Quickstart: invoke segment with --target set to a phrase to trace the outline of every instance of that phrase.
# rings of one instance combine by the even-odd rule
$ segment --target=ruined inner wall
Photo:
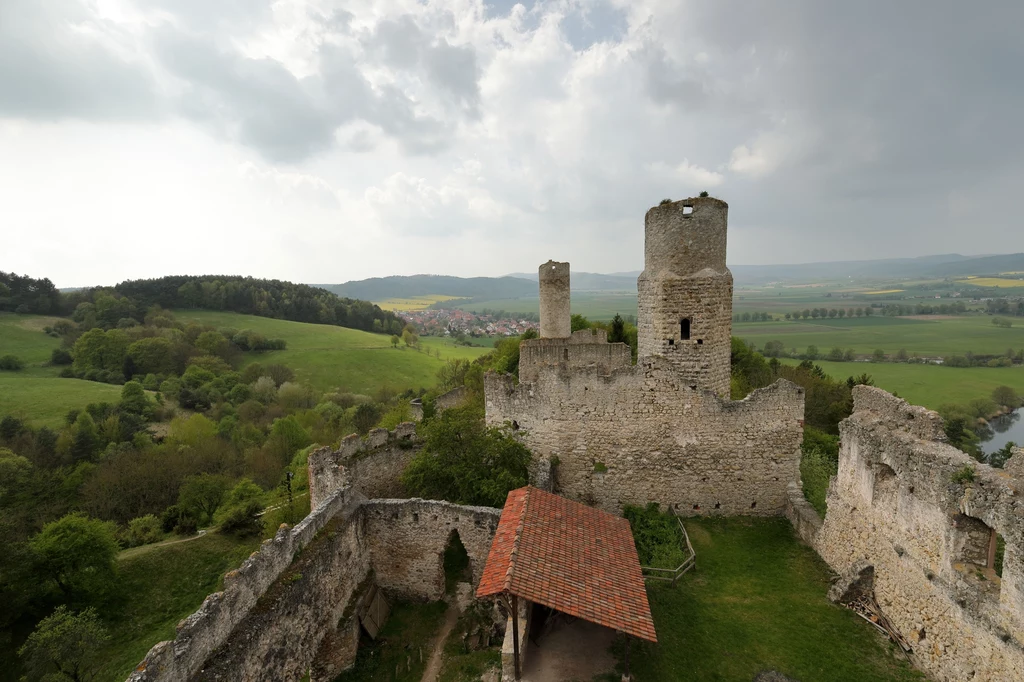
[[[414,499],[410,500],[372,500],[363,505],[365,535],[373,562],[377,584],[391,594],[408,599],[434,600],[442,598],[445,592],[443,554],[452,533],[457,533],[467,551],[474,585],[478,584],[500,518],[501,510],[491,508],[462,506],[440,501]]]
[[[175,640],[156,644],[130,677],[128,682],[184,682],[206,680],[258,681],[281,680],[298,682],[309,670],[311,682],[328,681],[354,662],[358,637],[357,606],[371,579],[390,596],[426,600],[439,599],[444,593],[442,554],[452,532],[457,531],[469,554],[475,581],[479,579],[500,515],[500,510],[421,500],[368,500],[349,485],[333,492],[293,530],[284,526],[238,569],[225,575],[224,590],[209,596],[198,611],[179,623]]]
[[[415,440],[415,424],[407,422],[398,425],[394,431],[381,428],[371,430],[365,439],[353,434],[342,439],[339,449],[323,447],[311,452],[308,458],[309,486],[312,509],[336,490],[347,484],[355,485],[367,498],[395,498],[404,496],[404,489],[400,481],[401,473],[420,447]]]
[[[773,515],[785,512],[787,483],[797,480],[804,404],[803,388],[784,380],[754,392],[743,401],[723,400],[709,391],[693,390],[671,362],[655,356],[604,375],[597,366],[574,368],[547,368],[539,372],[535,381],[515,384],[512,377],[490,373],[485,376],[486,415],[489,425],[514,421],[537,459],[557,458],[558,464],[552,471],[554,491],[574,499],[594,503],[617,514],[625,504],[643,505],[650,501],[673,506],[681,514],[734,514]]]
[[[914,647],[915,662],[938,680],[1017,681],[1024,679],[1024,508],[1020,498],[1024,481],[1013,474],[1015,462],[1002,471],[979,463],[945,442],[941,418],[934,412],[908,404],[879,389],[860,385],[854,389],[854,413],[840,427],[842,436],[838,476],[832,481],[827,498],[828,512],[820,530],[809,539],[833,569],[841,573],[864,563],[874,566],[874,589],[882,610]],[[994,531],[1006,542],[1001,581],[989,565]],[[975,469],[975,481],[964,484],[953,482],[953,474],[967,467]]]

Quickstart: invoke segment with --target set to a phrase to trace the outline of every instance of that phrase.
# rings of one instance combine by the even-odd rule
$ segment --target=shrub
[[[0,370],[7,371],[21,371],[25,366],[24,361],[13,355],[9,354],[0,357]]]
[[[974,467],[970,465],[965,465],[951,475],[951,482],[958,484],[965,485],[974,481],[976,477],[976,473]]]
[[[641,565],[674,569],[682,563],[684,556],[681,548],[682,536],[677,520],[670,514],[661,512],[657,503],[651,502],[644,508],[628,505],[623,508],[623,516],[629,521]]]
[[[51,353],[51,364],[56,365],[69,365],[73,363],[73,358],[70,352],[64,349],[56,348]]]
[[[161,520],[154,515],[150,514],[130,520],[124,536],[125,542],[130,547],[140,546],[157,542],[162,539],[163,531]]]
[[[262,505],[256,500],[251,500],[227,511],[220,526],[220,532],[238,537],[247,537],[261,534],[263,530],[263,520],[259,515],[263,509]]]

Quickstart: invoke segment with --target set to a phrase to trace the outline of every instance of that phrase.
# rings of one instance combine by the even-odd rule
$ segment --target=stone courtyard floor
[[[615,660],[609,650],[615,637],[615,632],[608,628],[578,619],[568,623],[563,617],[558,617],[545,630],[537,642],[527,642],[526,661],[522,674],[522,682],[591,682],[596,676],[614,672]]]

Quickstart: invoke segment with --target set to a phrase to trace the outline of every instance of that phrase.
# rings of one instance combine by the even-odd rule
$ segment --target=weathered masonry
[[[800,533],[838,573],[864,575],[884,613],[912,646],[915,663],[939,681],[1011,682],[1024,679],[1024,491],[1024,450],[1019,449],[1003,470],[980,464],[947,443],[939,414],[909,404],[879,389],[860,385],[854,389],[854,413],[841,424],[841,446],[838,475],[832,480],[827,497],[828,510],[823,525],[794,490],[791,518]],[[995,572],[1001,556],[1001,579]]]
[[[129,682],[163,682],[299,680],[309,671],[312,682],[331,680],[354,663],[360,632],[359,611],[373,584],[394,598],[437,600],[445,594],[443,552],[453,534],[457,534],[468,553],[474,584],[479,581],[500,516],[500,510],[416,499],[367,499],[357,487],[365,481],[368,487],[386,491],[397,484],[398,460],[411,450],[400,445],[412,431],[410,423],[390,433],[380,429],[366,441],[347,440],[340,451],[326,449],[310,462],[310,478],[316,501],[312,513],[293,528],[283,527],[236,570],[225,575],[223,590],[209,596],[199,610],[178,624],[175,640],[156,644],[130,677]]]
[[[552,485],[558,493],[618,512],[623,505],[656,501],[683,514],[781,514],[787,506],[787,485],[798,480],[804,401],[803,389],[783,379],[739,401],[729,400],[732,302],[732,275],[725,265],[728,204],[714,198],[694,198],[653,207],[645,219],[645,271],[639,276],[638,363],[633,366],[628,345],[608,342],[604,331],[570,333],[568,264],[549,261],[540,267],[541,338],[522,342],[518,385],[511,376],[488,374],[485,379],[487,423],[511,422],[539,460],[553,460]]]

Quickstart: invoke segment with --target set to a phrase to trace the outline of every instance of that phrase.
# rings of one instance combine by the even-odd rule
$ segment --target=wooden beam
[[[520,680],[521,673],[520,668],[519,634],[518,629],[518,604],[516,595],[513,594],[511,598],[512,610],[513,639],[514,651],[515,680]]]
[[[630,673],[629,655],[630,649],[630,636],[627,634],[625,634],[625,654],[624,658],[625,674],[625,680],[631,680]]]

